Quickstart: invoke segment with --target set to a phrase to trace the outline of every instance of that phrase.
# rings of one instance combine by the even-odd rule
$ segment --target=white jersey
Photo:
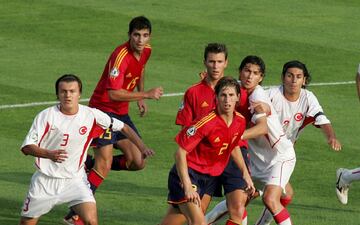
[[[258,171],[265,170],[272,166],[276,163],[280,161],[284,161],[291,160],[295,159],[295,153],[292,142],[287,138],[279,121],[278,115],[271,103],[270,99],[262,87],[258,85],[253,92],[249,96],[249,103],[258,101],[267,103],[271,109],[271,114],[267,116],[268,134],[258,137],[254,139],[249,139],[248,142],[251,156],[252,166],[255,166]],[[255,112],[251,112],[252,114]]]
[[[35,159],[35,165],[40,172],[50,177],[61,178],[72,178],[82,176],[83,172],[84,162],[86,159],[87,151],[90,144],[95,135],[96,125],[97,125],[104,129],[108,128],[112,124],[111,119],[108,115],[96,109],[81,105],[79,105],[79,111],[74,115],[64,115],[59,109],[59,104],[48,108],[39,113],[36,117],[21,147],[33,144],[48,150],[66,150],[68,159],[67,157],[62,163],[56,163],[49,159],[37,157]],[[113,126],[113,131],[120,131],[124,125],[121,121],[114,119]]]
[[[281,86],[268,89],[266,91],[278,115],[283,128],[287,136],[294,144],[305,126],[311,123],[318,126],[318,125],[329,124],[330,122],[326,117],[323,112],[323,110],[318,101],[316,97],[312,92],[305,89],[301,89],[300,95],[297,101],[291,102],[286,99],[283,94],[283,86]]]

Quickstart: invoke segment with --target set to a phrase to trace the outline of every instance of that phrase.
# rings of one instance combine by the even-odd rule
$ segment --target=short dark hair
[[[244,68],[246,64],[251,64],[258,65],[263,76],[265,76],[265,64],[261,57],[253,55],[247,55],[242,61],[239,67],[239,71],[240,71]]]
[[[204,60],[206,60],[209,53],[224,53],[225,55],[225,59],[227,59],[228,55],[228,51],[226,46],[225,44],[217,43],[210,43],[205,47],[204,56]]]
[[[215,92],[217,97],[218,96],[221,90],[225,87],[234,87],[237,93],[237,95],[240,94],[240,86],[238,82],[235,78],[228,76],[224,76],[218,81],[215,87]]]
[[[305,86],[302,87],[305,88],[311,81],[311,76],[305,64],[297,60],[291,60],[293,61],[289,61],[284,64],[282,72],[282,79],[284,78],[285,74],[289,68],[297,68],[302,70],[305,78]]]
[[[132,19],[129,24],[129,29],[128,34],[130,35],[135,29],[137,30],[148,29],[150,34],[152,30],[152,29],[150,20],[143,16],[139,16]]]
[[[77,82],[79,87],[80,93],[82,93],[82,82],[79,77],[75,76],[77,75],[69,74],[65,74],[63,75],[57,79],[56,83],[55,84],[56,95],[58,95],[59,91],[59,83],[62,82]]]

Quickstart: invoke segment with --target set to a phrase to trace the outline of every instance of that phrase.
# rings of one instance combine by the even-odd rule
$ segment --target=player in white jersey
[[[305,89],[311,80],[311,76],[306,67],[306,65],[299,61],[293,60],[284,64],[282,72],[282,85],[266,90],[267,93],[271,100],[271,102],[276,111],[279,116],[280,121],[287,136],[294,144],[306,125],[311,124],[321,128],[327,139],[328,144],[333,150],[337,151],[341,150],[341,144],[337,139],[335,133],[329,120],[325,115],[323,110],[316,97],[312,92]],[[281,198],[281,203],[285,208],[292,200],[294,192],[289,182],[286,186],[286,194],[283,194]],[[263,212],[257,222],[256,225],[263,225],[270,224],[272,220],[272,215],[265,207]]]
[[[353,181],[360,181],[360,167],[352,169],[350,169],[340,168],[336,170],[336,193],[339,201],[343,204],[347,204],[348,200],[348,192],[350,185]],[[359,99],[360,101],[360,65],[359,63],[358,71],[355,78],[357,91]]]
[[[89,145],[100,129],[104,129],[111,128],[116,131],[121,131],[140,148],[145,157],[153,155],[153,150],[147,148],[141,140],[133,130],[121,121],[111,118],[106,114],[96,109],[90,108],[79,104],[80,95],[82,90],[82,84],[80,79],[74,75],[68,74],[60,77],[55,84],[57,97],[60,102],[58,105],[50,107],[44,110],[37,115],[22,145],[21,150],[25,155],[31,155],[35,157],[35,165],[37,169],[32,178],[29,190],[25,199],[21,213],[20,225],[32,225],[37,224],[40,216],[47,213],[56,205],[66,203],[74,209],[86,224],[97,224],[97,216],[95,200],[86,178],[86,174],[84,168],[84,163]]]
[[[252,139],[248,140],[251,165],[251,177],[263,187],[263,201],[265,205],[271,212],[277,224],[286,225],[292,225],[289,212],[284,208],[280,202],[280,198],[285,189],[285,187],[289,180],[295,166],[296,160],[293,144],[286,136],[279,121],[278,115],[272,106],[269,98],[262,87],[260,85],[265,74],[265,64],[261,58],[256,56],[247,56],[242,61],[239,68],[239,77],[242,86],[247,90],[250,103],[255,102],[260,102],[267,103],[264,105],[269,105],[271,113],[268,113],[267,120],[268,130],[268,134]],[[218,212],[213,211],[209,213],[219,214],[221,210],[226,210],[226,203],[222,202],[216,207]],[[251,119],[251,122],[256,121],[255,113]],[[250,114],[254,114],[253,109]],[[207,214],[207,218],[212,217]]]

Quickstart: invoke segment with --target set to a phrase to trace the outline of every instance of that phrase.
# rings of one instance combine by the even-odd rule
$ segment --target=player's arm
[[[163,94],[163,88],[161,87],[157,87],[146,91],[140,92],[131,92],[124,89],[116,89],[118,90],[109,89],[108,92],[109,98],[113,101],[137,101],[145,99],[154,99],[158,100]]]
[[[126,124],[124,124],[124,126],[121,130],[121,131],[130,141],[136,145],[143,155],[144,158],[151,156],[152,156],[156,153],[154,151],[146,146],[141,139],[137,134],[131,127]],[[114,121],[116,120],[115,118]]]
[[[177,172],[183,186],[184,191],[186,199],[190,202],[192,202],[200,206],[201,201],[199,195],[196,191],[192,186],[192,184],[191,180],[189,176],[187,163],[186,159],[187,151],[179,146],[177,151],[175,153],[175,160]]]
[[[256,120],[255,125],[251,127],[246,129],[243,134],[241,138],[243,140],[245,140],[255,138],[259,136],[264,135],[268,133],[267,118],[265,113],[261,114],[257,114],[256,116]]]
[[[360,63],[359,66],[358,73],[356,75],[356,79],[355,77],[356,82],[358,95],[360,101]]]
[[[235,149],[231,152],[231,156],[234,161],[242,172],[244,180],[246,181],[247,185],[247,190],[251,195],[255,192],[255,188],[252,180],[249,173],[242,155],[240,148],[238,146],[234,148]]]
[[[140,99],[142,100],[138,100],[137,104],[140,114],[141,118],[142,117],[147,113],[148,109],[146,104],[144,100],[145,99]],[[143,70],[141,75],[139,83],[137,85],[137,91],[140,92],[144,92],[144,86],[145,74],[145,70]]]
[[[332,149],[336,151],[340,151],[342,146],[341,145],[340,141],[337,139],[334,131],[331,124],[329,123],[327,124],[325,124],[319,125],[325,135],[327,139],[328,144],[330,145]]]
[[[64,161],[68,157],[67,154],[66,150],[49,150],[42,148],[41,148],[37,145],[33,144],[29,144],[22,147],[21,150],[25,155],[31,155],[35,157],[44,158],[46,158],[51,160],[54,162],[60,163]]]

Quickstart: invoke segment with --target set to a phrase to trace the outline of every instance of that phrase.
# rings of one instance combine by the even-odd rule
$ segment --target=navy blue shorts
[[[188,172],[194,189],[196,189],[201,199],[205,193],[212,196],[215,190],[217,177],[216,177],[198,172],[188,167]],[[168,198],[168,203],[173,205],[175,207],[181,203],[187,202],[181,182],[176,169],[175,164],[169,172],[168,183],[168,191],[169,189]]]
[[[111,144],[115,144],[117,141],[128,138],[121,132],[119,131],[113,131],[110,129],[106,129],[104,133],[99,137],[94,139],[92,142],[92,146],[100,147]],[[105,112],[107,114],[111,117],[115,118],[121,121],[129,126],[141,137],[137,129],[131,120],[130,116],[128,114],[124,115],[118,115],[113,113]]]
[[[225,169],[221,175],[219,177],[214,194],[214,196],[218,197],[222,197],[222,186],[224,190],[224,194],[226,194],[240,189],[244,191],[247,186],[247,184],[243,178],[242,173],[241,171],[233,160],[231,157]],[[249,171],[249,163],[250,163],[248,150],[244,147],[241,147],[242,156],[243,156],[246,165]]]

